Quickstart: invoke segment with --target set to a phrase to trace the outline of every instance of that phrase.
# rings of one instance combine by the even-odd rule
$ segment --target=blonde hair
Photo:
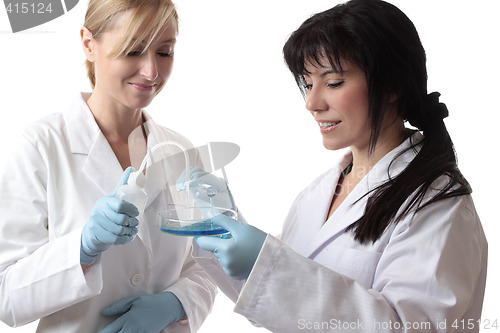
[[[94,39],[98,40],[103,33],[113,28],[115,22],[118,17],[125,12],[131,10],[131,15],[124,24],[126,28],[124,33],[118,41],[108,56],[114,58],[124,55],[132,51],[140,45],[144,45],[143,52],[148,48],[158,35],[162,34],[168,23],[173,21],[178,28],[178,16],[174,5],[171,0],[90,0],[85,18],[84,26],[91,32]],[[93,90],[95,86],[95,73],[94,64],[86,59],[87,74]],[[141,27],[142,29],[140,34],[138,34]]]

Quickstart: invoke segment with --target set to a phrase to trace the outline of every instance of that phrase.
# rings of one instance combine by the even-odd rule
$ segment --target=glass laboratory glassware
[[[183,236],[218,236],[228,234],[228,231],[212,223],[209,218],[206,218],[202,216],[215,216],[219,214],[223,214],[231,218],[236,218],[236,211],[230,209],[218,207],[202,207],[178,205],[168,205],[167,210],[159,214],[160,229],[164,232],[174,235]]]

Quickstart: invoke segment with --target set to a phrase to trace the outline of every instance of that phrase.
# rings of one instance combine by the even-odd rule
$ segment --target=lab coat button
[[[131,281],[132,285],[137,286],[141,285],[144,281],[144,278],[142,274],[135,274],[131,277]]]

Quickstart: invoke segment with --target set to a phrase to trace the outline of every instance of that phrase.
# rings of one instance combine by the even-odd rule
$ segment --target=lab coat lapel
[[[300,251],[304,256],[313,257],[325,242],[336,237],[343,232],[352,223],[350,215],[352,213],[348,206],[348,202],[355,202],[355,190],[346,198],[342,204],[329,219],[325,222],[336,187],[341,173],[349,164],[352,160],[352,155],[349,150],[338,165],[334,168],[315,187],[314,191],[308,195],[306,204],[300,213],[299,220],[304,221],[308,221],[307,226],[307,230],[301,230],[301,234],[305,235],[304,251]],[[333,217],[337,214],[343,218],[336,220],[332,223]],[[306,226],[305,222],[299,225]]]
[[[314,247],[314,241],[320,231],[323,227],[328,212],[332,197],[340,175],[343,169],[349,164],[352,159],[350,152],[348,152],[337,166],[331,169],[324,175],[315,180],[309,187],[309,188],[301,193],[301,204],[297,210],[294,220],[298,222],[293,225],[294,233],[301,236],[293,241],[293,249],[302,255],[307,256],[311,252]]]
[[[344,233],[347,227],[348,227],[362,216],[364,209],[365,198],[361,199],[364,194],[368,192],[370,187],[368,183],[364,178],[353,190],[324,224],[320,231],[316,235],[311,244],[307,256],[310,258],[314,258],[323,248],[340,235]],[[325,208],[325,216],[329,209],[329,205],[331,201],[330,200]]]
[[[83,167],[83,171],[106,195],[110,194],[115,189],[123,171],[120,164],[106,139],[100,131],[88,155],[86,163]]]
[[[103,195],[107,195],[114,190],[121,175],[122,171],[121,167],[109,144],[99,128],[92,114],[85,101],[89,98],[90,94],[82,94],[82,98],[77,99],[69,110],[64,114],[71,151],[74,154],[88,155],[81,171],[102,191]]]

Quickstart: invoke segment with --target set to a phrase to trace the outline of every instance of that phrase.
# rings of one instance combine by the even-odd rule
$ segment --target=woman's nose
[[[305,98],[306,104],[306,108],[311,112],[324,111],[328,109],[328,106],[322,94],[321,90],[313,87],[309,89],[309,90],[306,94]]]
[[[141,65],[140,73],[143,77],[150,81],[155,81],[158,76],[158,69],[156,59],[156,54],[152,53],[146,53],[143,58],[142,67]]]

